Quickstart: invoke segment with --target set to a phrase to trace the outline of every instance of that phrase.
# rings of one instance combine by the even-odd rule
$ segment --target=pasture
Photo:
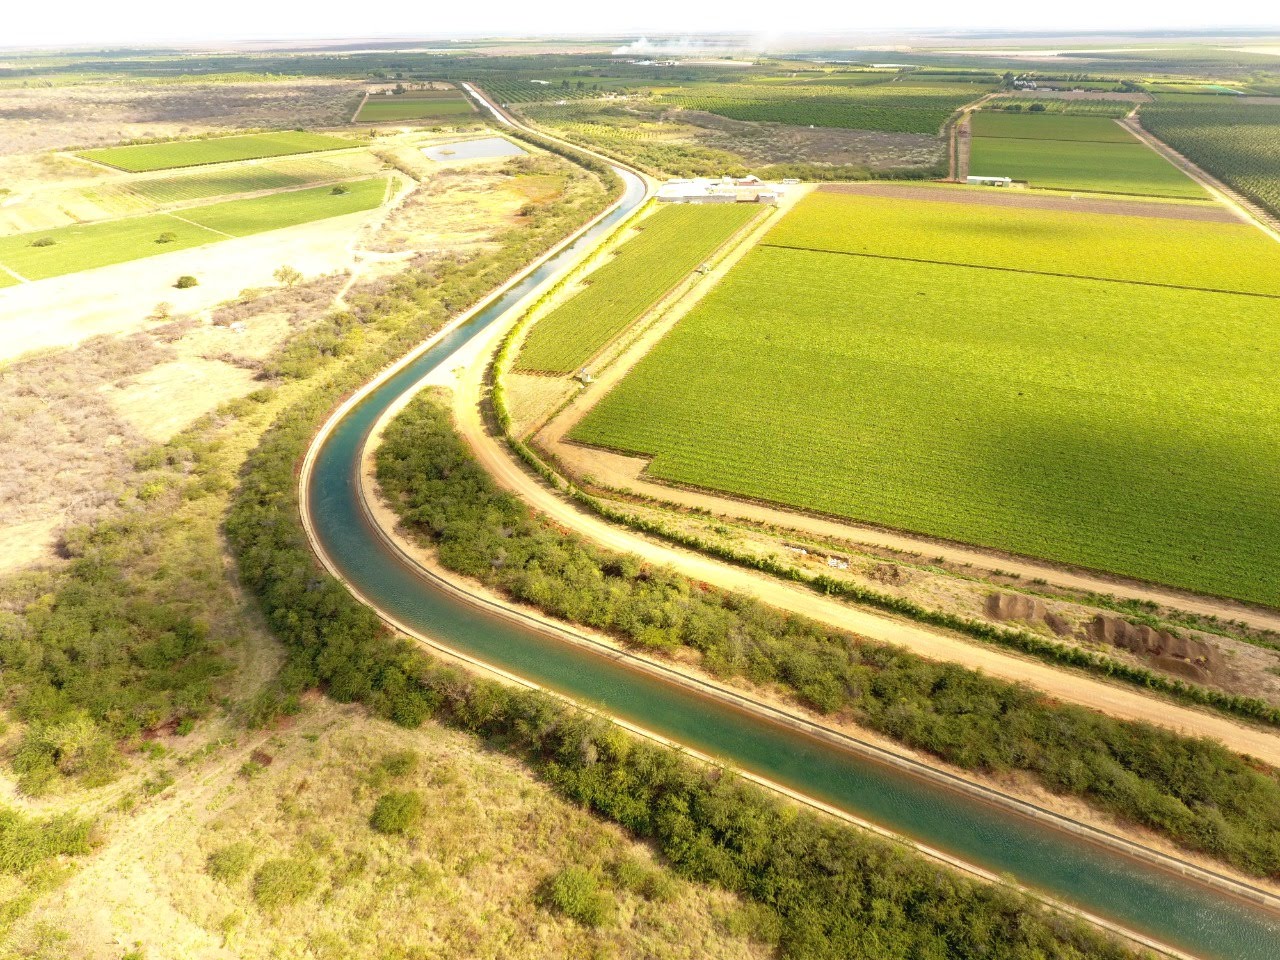
[[[128,172],[143,172],[351,148],[361,144],[351,139],[299,131],[269,133],[140,144],[80,151],[77,155]]]
[[[748,204],[690,205],[666,205],[641,222],[638,235],[626,241],[611,260],[587,276],[585,288],[534,324],[515,363],[517,370],[559,374],[573,373],[594,357],[608,343],[651,308],[760,211],[760,207]]]
[[[980,111],[973,119],[969,171],[971,175],[1011,177],[1038,188],[1180,198],[1206,198],[1206,194],[1193,180],[1112,120],[1104,117],[1057,115],[1046,116]]]
[[[976,203],[973,190],[938,187],[938,200],[914,200],[844,193],[837,186],[813,194],[766,234],[764,244],[884,257],[898,257],[1023,271],[1280,296],[1280,247],[1255,228],[1240,222],[1214,222],[999,206]]]
[[[223,240],[375,208],[383,202],[388,187],[385,177],[344,184],[348,192],[334,195],[332,186],[327,186],[187,208],[172,214],[157,214],[0,237],[0,264],[33,281],[158,255]]]
[[[1280,341],[1275,299],[930,262],[930,235],[920,233],[913,261],[762,245],[753,251],[575,429],[573,439],[652,457],[651,476],[878,524],[1267,604],[1280,604],[1280,511],[1273,491],[1280,472],[1280,393],[1274,389]],[[1044,238],[1065,259],[1083,253],[1047,220]],[[1125,260],[1136,267],[1164,254],[1159,243],[1130,250]],[[903,250],[904,238],[887,235],[885,249]],[[878,237],[883,228],[865,223],[859,228]]]

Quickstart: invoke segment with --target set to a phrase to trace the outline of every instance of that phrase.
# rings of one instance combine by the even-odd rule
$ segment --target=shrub
[[[254,875],[252,891],[255,902],[264,910],[272,912],[297,903],[312,896],[318,887],[321,877],[319,868],[312,860],[295,857],[273,859],[264,863]]]
[[[616,912],[616,902],[608,892],[601,890],[596,875],[580,867],[567,867],[548,878],[543,885],[542,900],[547,907],[588,927],[595,928],[604,926],[611,922]]]
[[[340,184],[333,187],[331,191],[331,195],[341,195],[349,193],[349,187]]]
[[[31,242],[29,246],[40,248],[50,247],[56,244],[56,239],[46,236],[35,239]]]
[[[189,275],[183,275],[178,278],[174,286],[179,289],[186,289],[194,287],[198,285],[198,281],[196,277]]]
[[[164,231],[157,238],[156,243],[161,244],[169,244],[177,241],[178,237],[176,233],[171,231]]]
[[[414,750],[404,750],[390,753],[383,757],[379,765],[384,772],[393,777],[404,777],[417,771],[420,761],[420,755]]]
[[[422,816],[423,802],[419,794],[412,791],[402,791],[383,794],[376,802],[370,820],[371,827],[381,833],[390,835],[406,833],[415,826]]]
[[[227,884],[236,882],[246,875],[254,859],[254,846],[245,840],[224,846],[212,852],[207,859],[207,872],[216,879]]]

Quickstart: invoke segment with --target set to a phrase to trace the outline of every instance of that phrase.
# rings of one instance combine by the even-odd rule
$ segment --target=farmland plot
[[[969,173],[982,176],[1007,176],[1041,188],[1185,198],[1203,198],[1207,195],[1193,180],[1112,120],[1104,117],[1063,115],[1044,116],[981,111],[973,118]]]
[[[475,111],[469,100],[459,90],[441,91],[409,92],[398,95],[371,95],[362,106],[356,117],[356,122],[390,122],[406,120],[431,119],[471,114]]]
[[[663,207],[642,223],[639,235],[623,244],[615,258],[587,276],[587,287],[535,324],[516,363],[518,370],[561,374],[573,372],[597,354],[605,345],[648,310],[762,209],[745,203],[721,205],[683,205]]]
[[[765,244],[887,257],[895,257],[1125,281],[1280,296],[1280,247],[1250,225],[1093,213],[1062,212],[926,200],[908,200],[821,191],[810,196],[765,236]]]
[[[1143,108],[1139,118],[1145,128],[1208,172],[1280,217],[1280,112],[1280,104],[1242,104],[1234,102],[1234,97],[1201,97],[1163,98]]]
[[[350,148],[360,145],[355,140],[299,131],[286,131],[275,133],[257,134],[124,146],[82,151],[77,155],[129,172],[142,172]]]
[[[654,457],[647,471],[655,477],[965,542],[1272,605],[1280,604],[1280,510],[1274,492],[1280,469],[1280,336],[1275,299],[765,246],[753,250],[576,428],[573,439]],[[928,235],[921,235],[917,253],[927,255]],[[1129,260],[1156,259],[1157,248]]]
[[[173,214],[158,214],[0,237],[0,263],[27,279],[37,280],[153,256],[214,242],[375,208],[384,201],[387,189],[386,177],[343,184],[344,193],[335,194],[331,185],[181,209]]]

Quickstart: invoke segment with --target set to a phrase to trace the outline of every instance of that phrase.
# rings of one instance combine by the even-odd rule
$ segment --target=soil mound
[[[1084,634],[1089,639],[1123,649],[1150,660],[1157,667],[1190,679],[1201,681],[1211,680],[1225,670],[1225,663],[1218,649],[1203,641],[1179,636],[1144,625],[1133,624],[1121,618],[1099,614],[1084,627]]]
[[[1065,617],[1049,610],[1044,602],[1037,598],[1019,594],[997,593],[990,594],[986,601],[986,612],[989,618],[1001,621],[1043,622],[1051,628],[1056,635],[1065,636],[1071,632],[1071,626]]]

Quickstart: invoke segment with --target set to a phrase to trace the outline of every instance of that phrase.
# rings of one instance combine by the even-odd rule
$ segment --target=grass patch
[[[268,860],[254,874],[252,885],[252,895],[258,906],[266,912],[275,912],[310,898],[316,893],[323,878],[320,868],[313,860],[305,856],[293,856]]]
[[[639,235],[623,244],[615,257],[586,277],[587,287],[534,325],[517,361],[518,369],[554,373],[569,373],[581,367],[711,255],[759,211],[758,206],[736,205],[676,205],[663,207],[641,223]]]
[[[370,818],[370,826],[379,833],[396,835],[409,833],[420,821],[423,813],[423,801],[421,795],[413,791],[397,791],[383,794],[376,802]]]
[[[129,172],[142,172],[334,150],[359,146],[358,142],[345,138],[299,131],[278,132],[132,145],[80,151],[79,156]]]
[[[1280,350],[1274,300],[781,249],[754,250],[574,431],[574,439],[655,457],[648,471],[658,477],[1250,601],[1280,604],[1280,515],[1269,492],[1280,472],[1280,407],[1269,376]]]
[[[601,889],[598,876],[580,867],[567,867],[557,872],[546,880],[542,893],[542,898],[547,907],[585,926],[593,928],[605,926],[613,922],[617,911],[616,901],[608,892]]]

